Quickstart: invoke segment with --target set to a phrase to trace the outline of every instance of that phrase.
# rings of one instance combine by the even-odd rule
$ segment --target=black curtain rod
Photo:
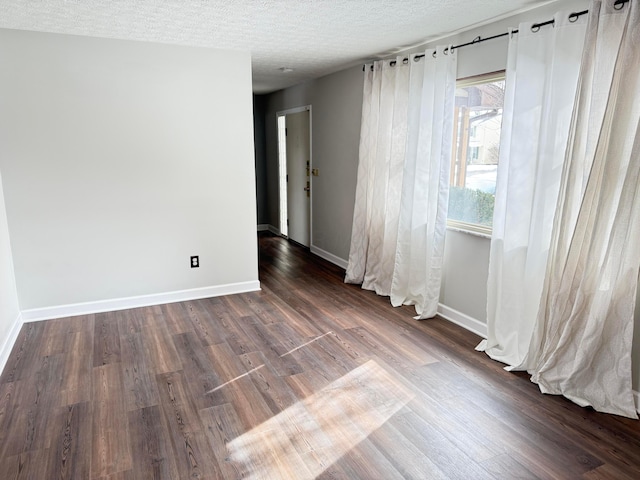
[[[469,42],[445,48],[444,54],[447,54],[449,49],[453,50],[473,45],[490,40],[507,36],[514,33],[518,33],[518,29],[514,29],[509,32],[498,34],[484,38],[480,36]],[[553,25],[555,21],[554,18],[543,22],[535,23],[531,26],[532,31],[536,32],[540,30],[541,27],[548,25]],[[579,17],[588,13],[588,9],[581,11],[571,13],[568,18],[571,23],[575,22]],[[614,3],[614,8],[618,10],[622,9],[630,0],[616,0]],[[415,55],[414,59],[417,60],[425,56],[425,54]],[[395,59],[390,62],[390,66],[395,66],[397,62]],[[410,58],[406,57],[402,60],[404,64],[408,63],[409,59]],[[433,54],[434,58],[436,54],[434,50]],[[365,66],[363,66],[363,71],[365,70]]]

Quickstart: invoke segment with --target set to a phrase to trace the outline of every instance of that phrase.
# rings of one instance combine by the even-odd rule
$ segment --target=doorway
[[[282,235],[306,247],[310,247],[311,231],[312,160],[311,155],[311,105],[277,113],[279,169],[279,190],[280,230]]]

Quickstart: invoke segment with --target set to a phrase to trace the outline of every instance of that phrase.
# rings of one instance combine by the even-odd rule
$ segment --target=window
[[[459,80],[457,83],[454,118],[454,137],[451,163],[448,226],[487,234],[491,232],[496,182],[505,87],[504,72]]]

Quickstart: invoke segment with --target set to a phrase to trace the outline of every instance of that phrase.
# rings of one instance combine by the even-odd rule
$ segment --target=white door
[[[292,240],[308,247],[310,243],[310,191],[311,183],[310,170],[311,166],[310,137],[310,112],[307,110],[286,115],[286,140],[287,174],[288,178],[287,187],[288,236]]]

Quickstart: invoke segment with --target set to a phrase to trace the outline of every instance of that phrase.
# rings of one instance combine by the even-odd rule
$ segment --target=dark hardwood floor
[[[525,374],[509,373],[474,348],[480,338],[442,319],[414,321],[411,307],[393,309],[387,299],[342,282],[344,271],[277,237],[260,235],[260,292],[25,324],[0,380],[0,479],[215,479],[219,478],[282,479],[434,479],[531,478],[640,479],[640,423],[578,407],[561,397],[543,396]]]

